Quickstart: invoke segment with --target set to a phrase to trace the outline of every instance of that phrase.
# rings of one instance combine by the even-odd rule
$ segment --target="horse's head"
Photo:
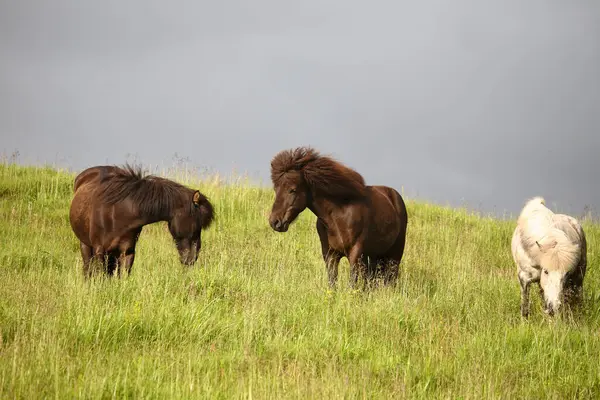
[[[209,227],[214,217],[212,205],[205,196],[198,191],[195,191],[190,201],[175,212],[172,218],[168,222],[168,228],[174,240],[180,256],[180,260],[182,264],[190,266],[196,262],[201,248],[201,230]]]
[[[552,315],[558,312],[563,302],[563,297],[564,285],[566,278],[566,274],[560,271],[551,271],[547,269],[542,269],[540,280],[540,286],[544,302],[544,309],[547,314]]]
[[[572,266],[577,265],[572,262],[563,262],[566,257],[576,259],[574,256],[577,253],[569,254],[564,254],[563,248],[557,249],[557,241],[553,239],[545,239],[545,240],[535,242],[543,253],[540,277],[540,286],[541,292],[544,302],[544,309],[547,314],[553,315],[559,311],[565,299],[566,291],[572,273],[575,272]]]
[[[286,232],[291,224],[296,218],[307,206],[310,193],[309,188],[300,170],[292,170],[287,172],[274,182],[275,198],[269,219],[270,226],[276,231],[281,232]]]

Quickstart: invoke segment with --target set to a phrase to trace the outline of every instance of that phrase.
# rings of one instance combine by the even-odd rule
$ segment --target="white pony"
[[[541,197],[537,197],[528,201],[524,207],[518,219],[517,226],[514,232],[511,245],[513,257],[518,267],[518,276],[521,287],[521,314],[526,318],[529,313],[529,287],[531,282],[538,282],[545,305],[545,312],[551,315],[558,311],[562,303],[581,296],[583,281],[586,272],[587,262],[587,246],[584,231],[577,220],[567,215],[555,214],[545,206],[545,200]]]

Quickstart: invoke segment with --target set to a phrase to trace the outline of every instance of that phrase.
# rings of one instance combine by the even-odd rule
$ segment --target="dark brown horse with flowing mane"
[[[269,220],[271,227],[277,232],[286,232],[289,226],[306,207],[317,216],[316,226],[322,246],[322,254],[326,264],[330,286],[336,286],[340,259],[344,256],[348,258],[351,268],[350,283],[354,288],[361,274],[367,283],[377,277],[378,265],[386,285],[396,285],[400,262],[404,252],[407,223],[407,211],[401,195],[392,188],[384,186],[367,186],[359,173],[326,156],[322,156],[312,148],[301,147],[291,150],[280,151],[271,161],[271,177],[275,192],[275,199]]]
[[[99,261],[107,274],[113,275],[116,269],[118,275],[123,268],[129,274],[134,261],[136,244],[143,226],[160,221],[166,221],[179,253],[181,263],[192,266],[197,259],[201,246],[201,230],[208,228],[213,219],[213,206],[203,194],[170,180],[150,175],[144,175],[139,167],[135,168],[128,165],[123,168],[112,166],[97,166],[86,169],[77,176],[74,183],[74,195],[70,209],[70,220],[71,226],[80,243],[84,274],[87,278],[94,273],[90,263],[94,260]]]

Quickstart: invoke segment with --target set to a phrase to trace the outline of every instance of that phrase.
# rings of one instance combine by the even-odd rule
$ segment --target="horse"
[[[328,156],[324,156],[311,147],[300,147],[278,152],[271,161],[271,178],[275,196],[268,222],[274,231],[285,232],[300,213],[307,208],[317,217],[316,228],[321,244],[321,251],[327,270],[329,287],[334,288],[338,278],[338,266],[342,257],[346,257],[350,264],[350,286],[355,289],[360,275],[366,285],[381,275],[386,286],[395,286],[399,272],[399,266],[404,252],[408,218],[405,204],[402,197],[395,189],[385,186],[367,186],[362,176],[357,172]]]
[[[529,287],[532,282],[538,283],[540,287],[540,293],[544,302],[544,311],[551,316],[560,310],[562,303],[571,304],[581,299],[584,279],[587,267],[587,245],[585,233],[579,222],[573,217],[562,214],[555,214],[545,206],[545,200],[541,197],[535,197],[527,202],[520,214],[512,237],[511,248],[513,258],[517,266],[518,277],[521,289],[521,315],[527,318],[529,314]]]
[[[116,271],[119,276],[122,269],[130,273],[135,259],[135,248],[143,226],[160,221],[166,221],[179,253],[180,263],[190,266],[196,262],[201,246],[201,230],[209,228],[214,218],[213,207],[208,199],[199,191],[190,189],[174,181],[143,173],[140,167],[97,166],[86,169],[76,176],[74,183],[74,195],[70,207],[70,223],[75,236],[79,239],[82,259],[84,276],[88,278],[93,275],[92,261],[101,262],[105,273],[110,276]]]

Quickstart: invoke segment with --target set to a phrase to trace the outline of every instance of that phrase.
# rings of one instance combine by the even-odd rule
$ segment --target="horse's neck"
[[[167,222],[173,219],[172,212],[171,213],[159,214],[145,214],[140,211],[138,211],[138,217],[139,219],[142,223],[142,225],[147,225],[155,223],[164,221]]]
[[[144,215],[140,216],[140,220],[143,221],[143,225],[147,225],[155,223],[164,221],[167,222],[171,220],[171,217],[165,216],[142,216]]]
[[[313,213],[316,217],[324,222],[327,227],[332,226],[333,220],[338,212],[342,211],[342,207],[338,205],[330,199],[321,197],[317,198],[313,197],[309,203],[308,207]]]
[[[172,220],[176,214],[180,213],[185,211],[185,199],[178,199],[172,202],[170,207],[142,207],[138,208],[138,214],[140,218],[145,221],[145,225],[163,221],[167,222]]]

